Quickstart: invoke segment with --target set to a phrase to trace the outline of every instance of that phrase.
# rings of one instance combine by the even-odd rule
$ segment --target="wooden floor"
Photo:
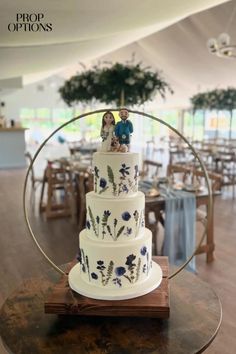
[[[21,283],[23,279],[47,272],[48,265],[37,249],[30,237],[23,218],[22,199],[23,182],[25,174],[25,170],[11,170],[7,171],[0,171],[0,257],[1,261],[0,274],[0,304]],[[223,322],[219,333],[210,347],[205,352],[209,354],[235,354],[236,350],[236,232],[236,203],[230,196],[224,196],[217,199],[215,211],[215,240],[216,244],[215,261],[210,264],[206,264],[204,255],[197,256],[197,266],[199,277],[211,284],[221,299],[223,310]],[[75,225],[68,219],[47,222],[36,213],[32,207],[31,214],[31,223],[41,245],[48,255],[58,264],[66,263],[72,259],[77,252],[78,236]],[[0,348],[0,353],[4,353],[4,350]]]

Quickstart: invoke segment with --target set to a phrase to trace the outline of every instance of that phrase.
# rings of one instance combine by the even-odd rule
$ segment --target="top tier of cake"
[[[107,152],[96,152],[93,156],[94,182],[94,191],[102,197],[103,196],[107,198],[119,198],[128,197],[134,195],[138,191],[139,157],[139,153],[123,153],[113,152],[115,153]]]

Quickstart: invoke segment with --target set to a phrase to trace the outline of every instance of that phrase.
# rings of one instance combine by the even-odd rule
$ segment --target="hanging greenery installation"
[[[70,106],[76,103],[90,103],[94,100],[107,104],[115,104],[117,107],[122,106],[128,106],[139,105],[154,98],[155,93],[159,93],[162,98],[165,98],[167,92],[174,93],[167,82],[163,79],[159,73],[150,71],[150,68],[142,68],[141,63],[137,64],[126,64],[116,63],[112,65],[104,67],[96,66],[89,70],[85,70],[67,80],[59,90],[59,92],[63,100]]]
[[[194,112],[198,110],[214,110],[221,111],[226,110],[232,112],[235,108],[236,110],[236,89],[234,88],[228,88],[226,89],[217,89],[203,93],[199,93],[195,95],[190,99],[193,109]]]

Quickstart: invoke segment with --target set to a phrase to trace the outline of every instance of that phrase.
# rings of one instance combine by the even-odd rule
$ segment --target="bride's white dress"
[[[114,129],[115,128],[114,125],[112,125],[108,127],[106,126],[104,126],[101,131],[101,135],[103,139],[101,146],[100,152],[101,151],[105,152],[107,151],[111,151],[111,146],[112,140]]]

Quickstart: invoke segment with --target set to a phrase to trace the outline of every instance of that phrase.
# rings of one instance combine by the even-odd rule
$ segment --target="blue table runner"
[[[161,197],[165,198],[165,231],[163,245],[163,255],[169,257],[169,262],[174,265],[179,266],[189,259],[189,258],[193,253],[195,249],[195,232],[196,210],[196,196],[192,193],[184,191],[175,190],[164,184],[158,185]],[[145,193],[153,187],[153,184],[149,181],[140,181],[139,189]],[[195,272],[196,271],[195,256],[185,268],[190,271]]]

